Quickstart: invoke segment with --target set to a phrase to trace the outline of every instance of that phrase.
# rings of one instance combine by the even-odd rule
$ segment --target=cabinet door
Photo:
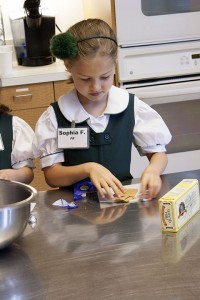
[[[34,178],[30,185],[34,187],[39,191],[44,191],[51,190],[54,189],[49,186],[48,185],[45,180],[43,171],[41,169],[40,165],[40,161],[39,159],[35,159],[34,163],[35,163],[36,168],[34,170]]]
[[[66,82],[68,81],[56,81],[58,82],[54,82],[54,86],[55,100],[58,100],[59,97],[67,93],[74,88],[74,85],[71,83]]]
[[[30,109],[16,110],[12,110],[11,114],[12,114],[21,118],[27,122],[32,128],[34,130],[35,130],[35,126],[37,121],[41,115],[47,108],[47,106],[45,107],[41,107]]]
[[[49,103],[53,102],[54,100],[54,91],[52,82],[49,82],[45,83],[40,83],[27,85],[17,86],[5,87],[1,88],[0,97],[0,99],[1,103],[6,105],[10,107],[13,111],[17,110],[34,108],[39,107],[45,107],[49,105]]]

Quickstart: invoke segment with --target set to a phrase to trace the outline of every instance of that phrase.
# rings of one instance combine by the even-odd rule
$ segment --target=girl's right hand
[[[112,199],[114,198],[113,194],[115,194],[119,197],[120,197],[120,193],[119,192],[125,193],[125,190],[122,184],[108,169],[101,165],[100,164],[91,162],[92,163],[88,163],[89,167],[88,165],[89,176],[91,180],[96,187],[98,191],[102,198],[105,198],[105,195],[102,189],[104,189],[108,195],[109,198]]]

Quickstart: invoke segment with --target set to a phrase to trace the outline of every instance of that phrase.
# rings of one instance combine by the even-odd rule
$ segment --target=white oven
[[[154,108],[163,118],[172,133],[172,140],[167,147],[168,157],[169,163],[164,173],[170,173],[188,170],[200,169],[200,0],[113,0],[115,8],[115,19],[119,50],[117,69],[117,77],[118,85],[137,95],[142,100]],[[139,177],[144,168],[148,163],[146,157],[140,157],[136,149],[133,147],[133,161],[131,169],[134,177]]]
[[[200,17],[200,0],[115,0],[116,23],[118,39],[118,43],[124,47],[135,45],[158,44],[162,43],[183,41],[199,39]]]

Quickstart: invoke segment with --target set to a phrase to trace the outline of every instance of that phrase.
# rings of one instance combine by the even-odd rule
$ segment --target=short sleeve
[[[13,140],[12,147],[11,160],[12,166],[14,169],[18,169],[27,166],[33,168],[34,168],[33,158],[32,145],[33,138],[34,134],[34,132],[30,126],[22,119],[16,116],[13,116]]]
[[[162,152],[166,152],[166,145],[170,142],[172,137],[170,132],[167,126],[161,116],[153,109],[147,104],[139,99],[135,95],[135,107],[134,105],[135,112],[135,116],[134,139],[134,143],[138,150],[141,155],[144,155],[145,153]]]
[[[41,166],[42,168],[50,166],[56,163],[60,163],[64,162],[64,158],[63,149],[58,149],[57,144],[57,131],[58,127],[56,117],[52,106],[50,106],[41,116],[37,122],[36,124],[35,133],[33,141],[33,153],[35,158],[40,158]]]

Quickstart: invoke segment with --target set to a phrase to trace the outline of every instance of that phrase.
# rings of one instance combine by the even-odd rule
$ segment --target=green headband
[[[74,36],[70,33],[66,32],[65,33],[61,33],[53,37],[50,42],[50,50],[52,54],[56,57],[60,59],[69,59],[73,58],[77,55],[78,49],[78,43],[91,39],[96,38],[104,38],[112,40],[117,46],[117,42],[113,37],[107,36],[93,36],[78,40],[76,40]]]
[[[117,42],[116,39],[112,38],[114,37],[106,36],[90,36],[92,37],[87,37],[83,39],[78,40],[77,43],[85,41],[90,39],[97,38],[103,38],[112,40],[117,46]]]

